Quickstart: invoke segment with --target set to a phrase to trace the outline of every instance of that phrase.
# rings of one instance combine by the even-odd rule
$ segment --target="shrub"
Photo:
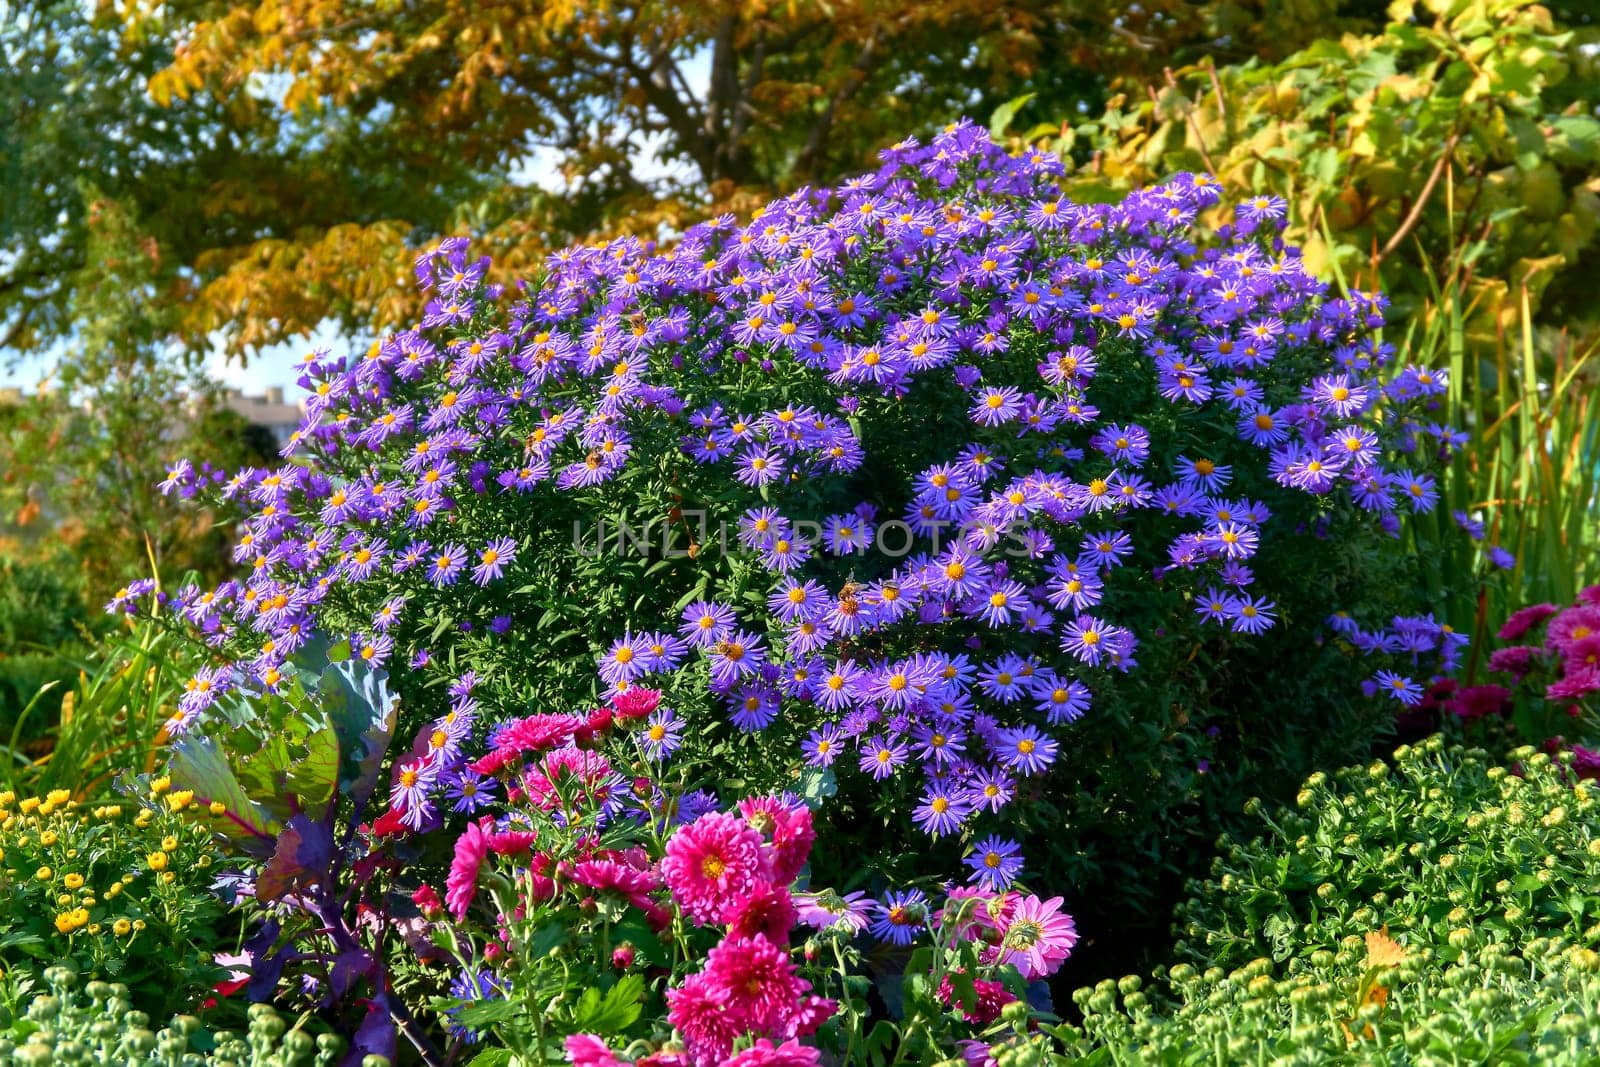
[[[763,792],[794,785],[803,762],[839,791],[834,823],[891,878],[927,872],[926,859],[883,842],[916,818],[946,871],[988,825],[1053,841],[1028,861],[1041,877],[1082,887],[1111,878],[1134,900],[1166,833],[1181,856],[1219,789],[1301,765],[1323,746],[1365,739],[1378,715],[1348,684],[1349,648],[1323,639],[1322,620],[1337,606],[1387,621],[1405,605],[1404,560],[1388,535],[1435,499],[1428,467],[1454,440],[1424,409],[1444,385],[1438,375],[1386,367],[1381,296],[1330,297],[1275,236],[1283,203],[1252,200],[1214,234],[1194,224],[1217,195],[1205,177],[1186,176],[1113,205],[1075,205],[1059,196],[1060,163],[1038,152],[1013,158],[966,123],[887,151],[879,172],[773,203],[743,228],[726,219],[691,229],[670,252],[631,240],[561,252],[516,292],[481,285],[485,265],[454,240],[420,257],[417,276],[435,295],[421,324],[352,359],[315,355],[305,365],[309,416],[284,467],[239,472],[224,492],[250,511],[236,555],[249,574],[212,592],[183,589],[176,604],[223,657],[199,676],[172,731],[190,730],[221,691],[279,688],[286,658],[314,632],[344,640],[370,665],[392,664],[406,731],[445,712],[464,686],[482,727],[526,711],[565,712],[637,683],[660,684],[682,721],[692,774]],[[1453,636],[1425,621],[1413,636],[1449,660]],[[168,484],[191,493],[198,476],[180,465]],[[1316,703],[1316,736],[1291,728]],[[642,550],[618,530],[651,531]]]
[[[1392,300],[1403,360],[1451,371],[1441,416],[1471,434],[1448,476],[1441,477],[1437,523],[1417,523],[1407,532],[1430,580],[1429,608],[1481,641],[1480,587],[1463,580],[1475,566],[1491,565],[1498,580],[1482,584],[1490,620],[1533,600],[1569,601],[1582,584],[1600,581],[1600,363],[1591,279],[1600,257],[1600,127],[1589,103],[1600,93],[1600,54],[1595,27],[1534,0],[1418,4],[1405,0],[1381,32],[1328,37],[1278,62],[1174,64],[1161,81],[1117,94],[1102,115],[1070,116],[1064,126],[1044,125],[1027,134],[1085,163],[1066,185],[1072,197],[1110,200],[1176,171],[1205,167],[1219,178],[1228,197],[1281,196],[1289,201],[1287,240],[1304,246],[1308,268],[1355,289],[1381,288]],[[1499,552],[1469,545],[1452,530],[1452,512],[1486,525]]]
[[[1077,991],[1083,1025],[1059,1029],[1061,1061],[1206,1063],[1268,1060],[1300,1063],[1587,1062],[1600,1035],[1600,957],[1588,948],[1599,936],[1600,790],[1574,775],[1569,754],[1554,759],[1527,746],[1512,752],[1512,769],[1493,764],[1483,750],[1450,746],[1437,736],[1396,752],[1393,767],[1381,762],[1310,777],[1293,807],[1253,806],[1262,834],[1246,843],[1223,843],[1212,873],[1177,913],[1180,964],[1159,971],[1149,988],[1134,977]]]
[[[1284,960],[1384,926],[1409,943],[1444,950],[1451,931],[1469,927],[1479,939],[1519,943],[1532,936],[1566,935],[1576,944],[1600,935],[1589,890],[1600,871],[1600,846],[1590,848],[1600,816],[1597,794],[1588,782],[1575,787],[1569,754],[1556,760],[1527,746],[1512,753],[1517,765],[1509,771],[1486,760],[1484,751],[1449,747],[1437,735],[1422,745],[1398,749],[1394,767],[1381,762],[1309,778],[1295,806],[1264,818],[1268,832],[1249,843],[1229,846],[1176,920],[1192,962],[1231,966],[1262,955]]]
[[[1447,957],[1404,958],[1392,964],[1381,941],[1372,953],[1360,943],[1331,952],[1293,972],[1265,957],[1237,969],[1174,967],[1165,982],[1166,996],[1153,995],[1126,979],[1079,991],[1083,1024],[1053,1030],[1059,1045],[999,1057],[999,1064],[1160,1064],[1187,1065],[1263,1062],[1282,1064],[1411,1064],[1442,1067],[1447,1064],[1550,1064],[1574,1067],[1592,1062],[1600,1033],[1600,977],[1594,951],[1561,938],[1537,938],[1525,944],[1483,943]]]
[[[0,792],[0,958],[9,966],[69,962],[80,973],[98,974],[124,983],[141,1008],[163,1014],[183,1005],[223,975],[212,959],[229,935],[224,906],[211,889],[218,872],[210,834],[180,814],[193,798],[170,790],[166,780],[156,779],[143,794],[106,802],[78,803],[63,789],[41,797],[18,797],[10,791]]]
[[[203,1063],[221,1067],[283,1067],[313,1064],[326,1067],[338,1061],[348,1044],[335,1034],[314,1035],[305,1029],[303,1019],[290,1023],[268,1004],[251,1007],[247,1032],[208,1031],[194,1015],[176,1015],[161,1030],[152,1030],[151,1014],[135,1009],[127,985],[94,980],[83,982],[70,967],[57,965],[43,972],[47,989],[29,997],[34,983],[13,984],[10,1000],[29,996],[25,1008],[0,1022],[0,1064],[39,1067],[53,1063],[148,1064],[163,1067],[197,1067]],[[382,1058],[366,1062],[363,1067],[386,1067]]]

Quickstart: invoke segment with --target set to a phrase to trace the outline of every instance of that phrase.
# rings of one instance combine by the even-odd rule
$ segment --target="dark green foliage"
[[[1397,751],[1394,761],[1310,776],[1294,805],[1249,804],[1255,837],[1222,842],[1211,876],[1178,911],[1179,965],[1157,969],[1154,984],[1130,977],[1077,992],[1082,1024],[1056,1030],[1060,1046],[1017,1051],[1013,1062],[1210,1064],[1267,1061],[1289,1063],[1591,1063],[1600,1035],[1600,957],[1589,948],[1600,935],[1600,791],[1574,775],[1569,760],[1519,748],[1510,767],[1437,738]]]

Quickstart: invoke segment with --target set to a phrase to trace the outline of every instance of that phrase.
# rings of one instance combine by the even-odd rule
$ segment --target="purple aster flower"
[[[920,890],[913,889],[901,891],[889,891],[877,905],[874,919],[869,928],[869,932],[880,941],[900,946],[910,945],[926,927],[928,919],[928,903],[926,895]]]
[[[722,638],[709,648],[708,655],[711,666],[711,677],[714,684],[721,686],[730,685],[739,679],[759,672],[766,660],[766,649],[760,636],[746,631],[735,631]]]
[[[446,791],[447,797],[453,801],[452,810],[470,816],[488,807],[494,798],[495,782],[470,769],[463,769],[454,777]]]
[[[860,748],[859,764],[862,770],[876,780],[880,781],[891,776],[908,759],[908,750],[904,743],[897,739],[888,739],[880,735],[866,741]]]
[[[683,725],[674,710],[668,707],[660,707],[649,716],[644,727],[636,735],[636,741],[650,759],[664,760],[675,752],[681,745]]]
[[[704,648],[712,646],[730,634],[737,623],[737,616],[731,607],[711,601],[695,601],[683,611],[679,633],[690,645]]]
[[[1276,617],[1272,614],[1273,604],[1263,598],[1252,598],[1248,596],[1237,596],[1229,600],[1229,617],[1234,631],[1251,634],[1260,634],[1273,625]]]
[[[736,464],[736,478],[747,486],[760,487],[769,485],[783,476],[786,470],[785,462],[782,456],[765,446],[755,445],[742,452]]]
[[[601,679],[612,686],[634,681],[648,670],[649,654],[641,638],[631,635],[626,635],[613,642],[607,653],[601,657],[599,672]]]
[[[1092,615],[1082,614],[1063,627],[1061,648],[1089,666],[1098,666],[1107,652],[1108,639],[1111,629],[1101,620]]]
[[[931,836],[952,835],[958,832],[963,822],[971,812],[971,808],[964,799],[941,786],[934,786],[929,788],[913,811],[913,820],[920,829]]]
[[[975,808],[997,812],[1015,797],[1015,781],[1002,770],[980,770],[969,784],[965,799]]]
[[[1057,752],[1057,743],[1031,725],[1024,725],[1016,728],[1000,730],[997,737],[1000,759],[1008,767],[1025,775],[1042,774],[1054,760]]]
[[[504,568],[515,561],[517,548],[515,540],[509,537],[501,537],[488,543],[478,554],[478,561],[472,572],[473,580],[481,587],[503,576]]]
[[[1045,713],[1048,722],[1053,725],[1077,721],[1089,709],[1090,695],[1088,688],[1079,681],[1041,677],[1032,680],[1031,691],[1036,700],[1035,708]]]
[[[1021,872],[1023,865],[1020,846],[1016,842],[994,836],[990,836],[976,843],[972,851],[963,862],[972,869],[969,880],[992,892],[999,893],[1007,889]]]
[[[429,794],[438,783],[439,766],[426,756],[411,759],[400,764],[394,779],[391,795],[391,808],[401,814],[401,821],[413,830],[420,830],[422,826],[433,813]]]
[[[837,725],[830,722],[818,729],[812,730],[801,746],[802,753],[808,766],[821,767],[831,767],[838,755],[841,747],[841,734]]]
[[[1420,684],[1407,677],[1385,670],[1379,670],[1373,680],[1380,691],[1389,693],[1402,704],[1409,706],[1421,703],[1423,696],[1423,690]]]
[[[453,584],[459,577],[464,567],[467,556],[465,551],[460,545],[445,545],[431,556],[428,579],[435,587],[441,588]]]

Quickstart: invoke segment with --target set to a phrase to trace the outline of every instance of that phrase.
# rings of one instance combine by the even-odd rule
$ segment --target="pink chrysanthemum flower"
[[[1555,604],[1543,603],[1523,607],[1507,618],[1497,635],[1500,640],[1509,641],[1518,640],[1534,626],[1555,614],[1558,610]]]
[[[742,1029],[764,1033],[773,1033],[810,986],[797,977],[787,951],[758,935],[754,937],[728,937],[709,952],[703,972],[729,1007],[731,1016]]]
[[[488,826],[493,823],[487,817],[478,823],[470,824],[457,840],[450,870],[446,883],[445,903],[457,921],[462,920],[475,895],[477,879],[483,862],[490,852]]]
[[[775,882],[786,885],[794,881],[806,863],[816,838],[812,814],[809,808],[802,804],[787,810],[772,831],[772,844],[771,859]]]
[[[1600,691],[1600,669],[1581,666],[1576,669],[1569,671],[1564,677],[1553,683],[1546,690],[1547,699],[1555,701],[1579,700],[1589,695]]]
[[[948,1007],[956,1007],[963,1018],[970,1022],[986,1025],[998,1019],[1004,1006],[1016,999],[1001,983],[982,979],[974,979],[973,983],[976,999],[970,1009],[961,1005],[950,976],[946,975],[941,980],[938,990],[940,1000]]]
[[[746,1031],[735,1018],[724,992],[714,984],[705,973],[688,976],[681,988],[667,990],[668,1021],[683,1037],[695,1067],[713,1067],[728,1055],[736,1038]]]
[[[1030,895],[1018,900],[1009,918],[1004,935],[996,950],[996,962],[1013,964],[1027,980],[1048,976],[1055,972],[1071,952],[1078,939],[1075,924],[1070,916],[1061,911],[1062,898],[1056,897],[1044,902],[1037,897]]]
[[[575,1034],[569,1036],[564,1043],[568,1061],[574,1067],[625,1067],[625,1061],[619,1060],[600,1038],[590,1034]]]
[[[776,945],[787,945],[791,931],[798,921],[797,909],[785,884],[762,884],[740,900],[723,916],[731,936],[750,937],[760,934]]]
[[[761,836],[736,816],[712,812],[679,829],[669,841],[660,867],[675,902],[695,922],[705,925],[721,922],[725,913],[770,876]]]
[[[660,691],[639,687],[635,687],[618,694],[611,702],[610,707],[619,721],[627,721],[647,717],[654,712],[660,701],[661,695]]]
[[[1565,655],[1573,644],[1586,638],[1600,634],[1600,607],[1585,604],[1566,609],[1550,621],[1547,632],[1547,646]]]
[[[574,866],[571,879],[579,884],[596,890],[617,892],[642,908],[648,904],[648,893],[661,885],[660,879],[652,870],[636,868],[614,860],[600,859],[583,861]]]
[[[802,803],[788,804],[774,796],[747,797],[739,802],[738,810],[748,824],[771,843],[772,880],[782,886],[793,882],[805,865],[816,836],[811,811]]]
[[[819,1050],[801,1044],[791,1039],[775,1047],[770,1040],[764,1038],[759,1040],[751,1047],[724,1061],[721,1067],[818,1067],[821,1062]]]

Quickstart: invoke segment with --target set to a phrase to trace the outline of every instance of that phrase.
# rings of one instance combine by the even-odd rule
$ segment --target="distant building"
[[[287,402],[284,387],[270,386],[261,395],[247,395],[237,389],[226,389],[218,396],[223,407],[238,414],[248,422],[269,430],[280,447],[287,444],[293,433],[299,428],[304,416],[304,404]]]

